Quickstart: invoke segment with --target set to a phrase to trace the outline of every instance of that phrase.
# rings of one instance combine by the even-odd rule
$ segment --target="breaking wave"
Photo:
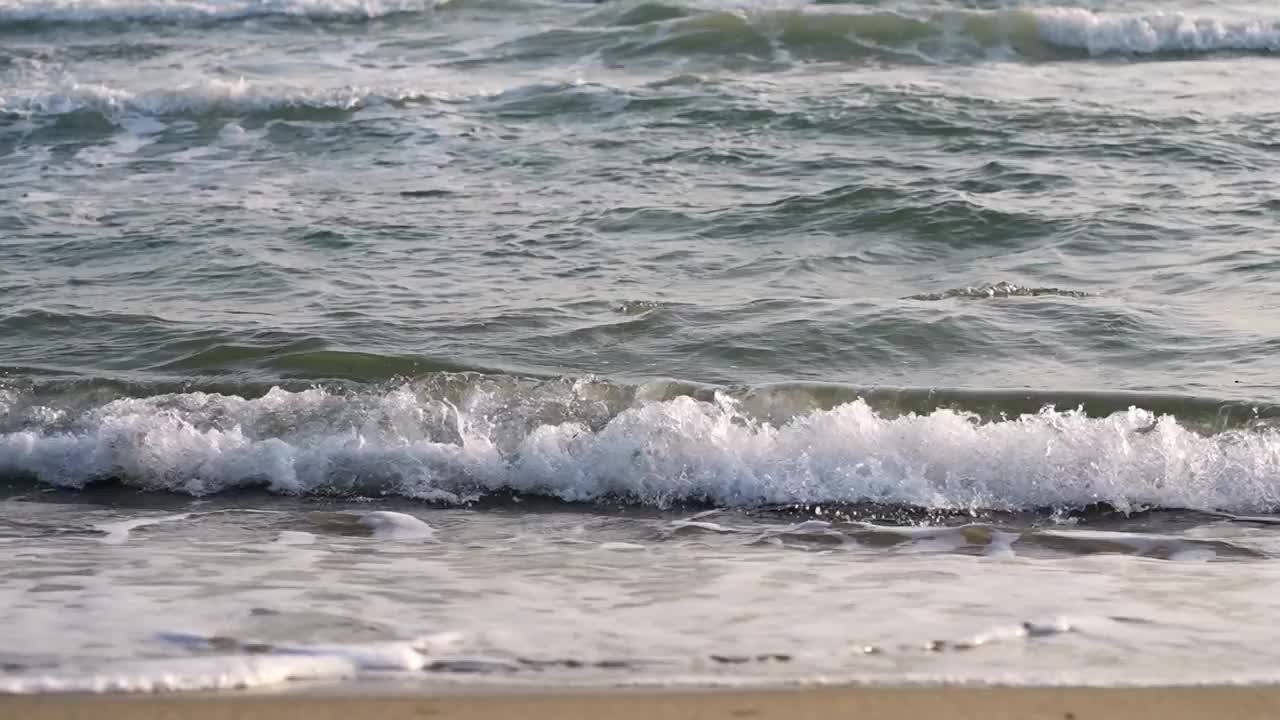
[[[451,395],[405,386],[381,392],[273,389],[258,398],[193,392],[118,399],[85,409],[61,409],[24,400],[16,390],[1,398],[0,473],[63,488],[80,488],[107,478],[142,489],[205,495],[251,486],[296,495],[390,495],[459,504],[497,493],[529,494],[569,501],[624,501],[664,507],[693,502],[740,508],[772,504],[887,504],[953,511],[1066,509],[1105,504],[1124,511],[1152,508],[1182,508],[1236,512],[1269,512],[1280,506],[1280,433],[1270,426],[1240,427],[1204,434],[1169,415],[1134,407],[1097,417],[1078,409],[1053,409],[994,418],[947,407],[920,413],[879,412],[865,399],[799,409],[771,422],[747,407],[760,401],[713,392],[667,395],[639,390],[629,396],[606,384],[578,381],[524,388],[516,396],[477,384]]]

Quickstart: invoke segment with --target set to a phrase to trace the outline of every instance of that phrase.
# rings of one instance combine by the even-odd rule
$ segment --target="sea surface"
[[[1280,682],[1280,121],[1280,11],[1273,2],[965,0],[0,0],[0,692],[208,690],[257,687],[630,686],[924,683],[1137,685]]]

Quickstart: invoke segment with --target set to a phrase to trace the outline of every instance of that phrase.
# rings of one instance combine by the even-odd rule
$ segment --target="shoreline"
[[[462,720],[514,717],[542,720],[614,718],[620,720],[710,718],[762,720],[801,720],[805,718],[875,718],[886,720],[925,718],[969,718],[985,720],[1097,720],[1144,717],[1176,720],[1221,715],[1239,720],[1275,717],[1280,701],[1280,686],[1188,686],[1125,688],[1065,687],[872,687],[860,686],[805,689],[695,690],[539,690],[491,688],[486,693],[463,688],[371,695],[347,692],[183,694],[120,695],[48,695],[0,697],[0,716],[36,720],[99,718],[106,720],[351,720]]]

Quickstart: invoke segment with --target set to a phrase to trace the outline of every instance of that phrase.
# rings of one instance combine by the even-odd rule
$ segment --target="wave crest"
[[[1037,30],[1042,39],[1054,46],[1083,50],[1093,55],[1117,53],[1126,54],[1149,54],[1230,51],[1280,51],[1280,22],[1259,20],[1226,20],[1175,13],[1163,13],[1122,15],[1098,13],[1082,9],[1054,9],[1034,12]]]
[[[407,386],[381,394],[352,395],[314,389],[298,392],[275,389],[257,399],[199,393],[120,399],[78,414],[6,403],[22,416],[25,427],[0,434],[0,472],[31,477],[55,487],[78,488],[107,477],[141,488],[204,495],[242,487],[260,487],[286,494],[393,495],[450,503],[468,502],[492,493],[521,493],[588,502],[616,499],[662,507],[691,502],[743,507],[773,504],[889,504],[951,511],[1069,509],[1105,503],[1123,511],[1158,507],[1265,513],[1280,506],[1280,431],[1236,429],[1206,436],[1184,427],[1175,417],[1133,408],[1101,418],[1051,408],[995,422],[949,408],[887,418],[861,399],[799,414],[774,425],[744,413],[740,402],[718,392],[703,401],[686,395],[645,401],[641,392],[620,412],[604,387],[579,381],[554,398],[527,397],[522,406],[476,388],[455,401],[421,396]]]

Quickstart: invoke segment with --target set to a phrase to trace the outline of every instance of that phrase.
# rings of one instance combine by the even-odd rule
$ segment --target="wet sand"
[[[425,720],[462,720],[488,718],[527,718],[531,720],[600,719],[635,720],[654,718],[717,718],[758,720],[820,718],[900,720],[923,718],[970,718],[985,720],[1100,720],[1111,718],[1157,718],[1164,720],[1221,716],[1239,720],[1276,717],[1280,712],[1280,687],[1237,687],[1101,689],[1089,688],[857,688],[731,691],[721,690],[526,692],[490,691],[483,694],[448,691],[432,694],[375,696],[315,694],[262,694],[0,697],[0,717],[42,720],[93,718],[103,720]]]

